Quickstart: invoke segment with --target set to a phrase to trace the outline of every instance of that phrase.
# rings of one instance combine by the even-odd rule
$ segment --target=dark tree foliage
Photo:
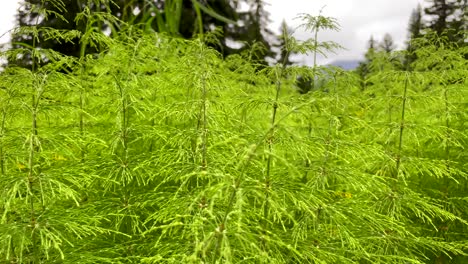
[[[379,45],[381,49],[387,53],[389,53],[395,49],[395,45],[393,39],[390,34],[386,33],[384,36],[383,40]]]
[[[412,62],[414,62],[417,58],[415,52],[416,48],[413,40],[422,37],[422,31],[424,27],[422,17],[422,8],[420,4],[418,4],[417,8],[412,11],[410,18],[408,27],[409,39],[407,43],[407,48],[406,46],[407,54],[404,63],[404,68],[409,69]]]
[[[249,7],[248,11],[239,12],[239,20],[242,21],[240,26],[234,27],[229,36],[233,40],[247,42],[247,46],[244,45],[241,49],[246,49],[254,43],[261,43],[264,48],[264,52],[258,52],[254,55],[265,64],[264,58],[267,57],[274,58],[275,55],[272,49],[271,43],[275,37],[273,32],[269,29],[267,27],[270,22],[268,13],[265,9],[264,4],[262,0],[246,0]]]
[[[368,75],[371,71],[370,66],[374,58],[376,51],[377,47],[377,43],[373,37],[374,36],[371,36],[368,42],[368,49],[365,55],[365,60],[359,63],[359,65],[356,70],[360,77],[361,81],[360,80],[361,88],[361,89],[365,90],[366,84],[365,80]]]
[[[218,15],[218,17],[212,16],[208,14],[202,14],[203,32],[209,32],[217,28],[222,29],[222,36],[219,40],[222,47],[216,47],[224,56],[235,54],[250,48],[255,43],[262,43],[264,52],[255,52],[256,59],[264,60],[266,56],[274,57],[270,43],[274,39],[274,35],[267,27],[270,22],[268,12],[264,9],[264,4],[262,0],[205,0],[203,1],[198,1],[211,11]],[[130,20],[134,23],[146,23],[146,19],[152,19],[151,24],[156,31],[160,31],[157,24],[157,19],[153,19],[156,14],[154,13],[155,9],[159,11],[164,20],[168,20],[168,16],[179,15],[180,17],[179,28],[177,34],[182,37],[187,39],[191,38],[200,31],[197,21],[198,17],[196,9],[194,5],[195,1],[191,0],[181,0],[182,6],[180,14],[168,13],[165,5],[170,1],[164,0],[156,0],[150,1],[135,0],[130,2],[125,0],[116,1],[121,11],[113,9],[113,13],[126,22]],[[236,23],[232,24],[220,19],[219,16]],[[241,10],[241,6],[247,6],[247,10]],[[133,11],[136,9],[140,10],[136,15]],[[230,42],[241,45],[229,45]]]
[[[285,20],[283,20],[280,29],[281,34],[278,38],[279,42],[273,46],[278,49],[279,56],[277,60],[278,63],[281,63],[287,66],[294,64],[290,57],[296,54],[297,53],[292,53],[287,49],[286,44],[287,39],[292,33],[292,29],[288,27],[288,26]]]
[[[201,31],[208,32],[218,28],[222,29],[222,35],[218,41],[222,44],[215,47],[225,56],[240,52],[251,47],[254,42],[263,44],[264,48],[254,54],[255,58],[264,63],[267,56],[274,57],[267,37],[273,35],[267,28],[269,14],[265,11],[262,0],[244,0],[240,1],[228,0],[207,0],[203,1],[185,0],[113,0],[107,5],[99,4],[105,1],[69,0],[62,0],[63,5],[53,5],[50,1],[32,0],[24,0],[23,8],[19,10],[16,16],[17,26],[22,27],[26,26],[49,27],[57,29],[85,31],[85,23],[74,20],[86,5],[92,12],[107,11],[122,21],[133,25],[148,26],[158,32],[164,31],[157,23],[170,20],[176,21],[178,28],[175,35],[188,39],[196,35]],[[79,39],[75,39],[72,43],[61,43],[53,39],[49,40],[39,35],[39,40],[34,45],[39,48],[46,49],[51,49],[66,55],[78,57],[80,53],[80,46]],[[12,36],[12,48],[17,48],[21,46],[33,46],[33,40],[30,35],[19,34]],[[20,60],[10,61],[9,65],[14,64],[24,67],[31,67],[30,56],[25,56]],[[36,11],[35,5],[52,12],[48,14],[47,19]],[[172,5],[168,8],[165,4],[181,4],[180,10],[171,10]],[[206,12],[201,12],[194,7],[196,3],[203,5]],[[243,44],[236,48],[229,45],[230,42],[239,42]],[[245,11],[240,11],[241,4],[247,4],[249,8]],[[198,19],[201,14],[203,30],[199,29]],[[86,53],[96,52],[95,49],[87,48]],[[105,24],[101,24],[101,30],[106,30]],[[236,25],[227,22],[227,20],[237,22]]]
[[[464,41],[466,34],[466,12],[467,0],[429,0],[430,5],[424,9],[424,13],[429,17],[426,27],[436,32],[439,36],[443,34],[447,35],[450,41],[462,43]]]
[[[75,15],[80,12],[83,6],[81,2],[76,0],[62,1],[63,5],[56,2],[36,0],[26,0],[16,15],[16,24],[20,27],[33,26],[37,25],[38,28],[51,27],[56,29],[71,30],[76,29],[83,32],[85,28],[84,23],[74,23]],[[11,45],[13,49],[24,47],[33,46],[43,49],[51,49],[66,55],[74,56],[78,56],[80,52],[79,39],[75,39],[73,43],[61,43],[54,39],[46,39],[41,33],[38,37],[39,41],[35,41],[31,35],[14,34],[11,41]],[[9,65],[15,65],[25,67],[32,67],[31,58],[30,54],[23,54],[23,58],[9,61]],[[39,6],[44,8],[50,12],[47,19],[38,10]]]
[[[422,13],[422,8],[420,4],[419,3],[415,9],[413,9],[413,10],[410,17],[408,29],[410,38],[418,38],[422,36],[422,32],[424,25],[423,26]]]
[[[241,1],[223,0],[206,0],[205,2],[213,11],[222,16],[237,22],[237,25],[230,24],[211,16],[203,16],[203,31],[208,32],[218,27],[222,29],[223,35],[220,41],[222,45],[219,51],[225,56],[238,53],[244,50],[251,48],[254,43],[260,43],[264,48],[258,50],[253,54],[255,59],[259,60],[265,64],[265,58],[274,56],[270,42],[274,39],[274,35],[267,27],[270,21],[268,18],[269,14],[264,8],[264,4],[262,0],[245,0]],[[181,18],[180,33],[184,38],[191,38],[197,31],[196,14],[193,5],[193,1],[185,0]],[[248,8],[246,11],[240,10],[241,4],[246,4]],[[241,44],[236,46],[228,44],[231,43]]]

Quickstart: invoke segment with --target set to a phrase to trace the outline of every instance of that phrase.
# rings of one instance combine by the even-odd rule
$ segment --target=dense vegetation
[[[405,52],[382,52],[374,54],[367,66],[370,71],[365,77],[335,68],[288,66],[282,63],[260,68],[249,50],[225,58],[211,46],[217,45],[217,33],[201,35],[189,41],[159,33],[149,33],[129,24],[112,37],[93,30],[96,24],[89,22],[86,33],[41,28],[41,33],[64,43],[79,36],[83,50],[89,45],[101,46],[103,52],[75,57],[32,46],[3,52],[11,60],[31,54],[31,68],[7,67],[0,75],[0,259],[3,263],[466,263],[468,259],[467,135],[468,103],[466,48],[434,33],[413,39],[413,48]],[[286,52],[317,54],[333,47],[333,43],[319,43],[316,37],[304,42],[283,35]],[[314,32],[337,25],[331,18],[303,15],[304,27]],[[311,91],[301,94],[295,84],[298,76],[313,80]],[[106,13],[83,14],[89,19],[106,18]],[[404,65],[410,55],[415,55],[410,67]],[[19,30],[35,33],[37,29],[28,27]]]
[[[64,30],[75,30],[83,34],[89,30],[89,22],[94,18],[84,19],[83,14],[90,14],[102,12],[107,13],[106,19],[108,23],[100,17],[94,21],[93,32],[118,32],[123,24],[130,24],[134,27],[147,31],[152,31],[189,39],[202,32],[207,32],[217,28],[222,29],[222,34],[217,35],[218,45],[211,46],[224,56],[235,54],[248,49],[255,43],[262,43],[264,49],[257,49],[253,54],[265,64],[266,56],[271,60],[275,55],[269,42],[276,38],[268,27],[268,14],[265,10],[263,0],[135,0],[56,0],[52,1],[38,0],[21,0],[22,5],[16,16],[16,25],[20,27],[28,27],[32,26],[38,29],[49,28]],[[100,47],[88,46],[83,50],[78,36],[71,38],[72,42],[64,43],[39,33],[35,39],[31,38],[31,32],[16,32],[13,36],[10,44],[14,49],[33,45],[38,48],[51,49],[65,55],[78,57],[83,53],[88,54],[102,51]],[[26,55],[20,59],[16,58],[9,61],[10,65],[26,67],[31,66],[31,57]],[[228,46],[228,42],[237,44]]]

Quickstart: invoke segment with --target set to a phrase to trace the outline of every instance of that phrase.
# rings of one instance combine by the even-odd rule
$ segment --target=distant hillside
[[[334,61],[327,65],[330,65],[340,67],[344,69],[345,70],[353,70],[358,67],[360,61],[358,60],[336,60],[338,61]]]

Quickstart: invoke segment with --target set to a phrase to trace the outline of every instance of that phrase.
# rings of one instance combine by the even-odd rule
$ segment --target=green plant
[[[110,37],[93,30],[106,16],[84,10],[81,18],[87,20],[87,34],[82,35],[82,45],[101,45],[102,51],[98,54],[69,58],[53,52],[32,47],[3,53],[13,58],[29,51],[39,62],[32,70],[8,67],[0,74],[0,261],[12,263],[428,263],[465,263],[467,258],[466,143],[466,50],[437,37],[417,39],[425,44],[411,50],[418,53],[410,71],[395,67],[385,54],[375,54],[375,71],[367,77],[365,90],[361,86],[361,78],[355,73],[321,67],[287,67],[282,63],[258,70],[250,51],[224,58],[205,43],[215,43],[217,31],[189,41],[160,34],[151,34],[128,24]],[[316,37],[303,43],[285,35],[286,50],[318,53],[320,47],[336,47],[319,43]],[[298,94],[294,87],[298,74],[327,80],[307,94]],[[75,32],[55,32],[54,37],[65,40]],[[317,18],[305,16],[307,23]],[[321,28],[313,24],[315,34]],[[397,59],[404,55],[390,53]]]

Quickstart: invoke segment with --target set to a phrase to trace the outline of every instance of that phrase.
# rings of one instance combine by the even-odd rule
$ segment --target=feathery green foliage
[[[80,35],[82,45],[101,45],[106,49],[98,55],[73,58],[33,47],[8,51],[4,54],[16,59],[25,53],[49,62],[29,69],[10,67],[0,74],[0,259],[7,263],[431,263],[464,263],[468,260],[467,137],[467,63],[463,56],[467,50],[436,36],[422,38],[410,71],[395,66],[388,58],[405,56],[394,52],[376,55],[372,63],[373,73],[367,76],[365,90],[361,86],[361,79],[355,73],[316,67],[286,67],[282,63],[258,71],[249,51],[225,58],[205,44],[216,40],[216,35],[206,34],[202,39],[184,40],[160,34],[149,34],[129,25],[125,30],[111,38],[98,32]],[[321,74],[327,80],[321,87],[306,94],[298,94],[294,88],[296,76]],[[285,36],[288,51],[319,52],[319,48],[335,47],[321,45],[316,37],[303,43]],[[322,19],[306,15],[305,26],[316,32],[312,22]],[[87,32],[93,32],[93,15],[89,14]],[[66,39],[67,33],[57,33],[56,37]]]

